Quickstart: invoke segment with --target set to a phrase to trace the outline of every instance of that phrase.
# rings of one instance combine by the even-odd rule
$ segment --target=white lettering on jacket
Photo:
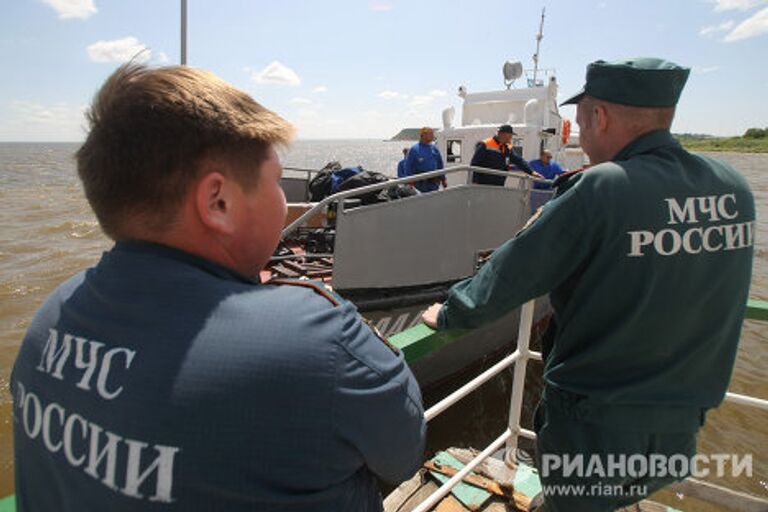
[[[30,440],[40,440],[44,448],[54,454],[63,450],[63,459],[69,466],[80,469],[89,476],[112,490],[133,498],[165,503],[173,503],[173,472],[175,456],[181,450],[177,447],[149,443],[123,437],[77,414],[66,411],[64,407],[54,402],[45,404],[35,393],[28,391],[22,382],[17,382],[17,394],[14,406],[19,410],[23,431]],[[122,481],[118,481],[118,475],[122,475]]]
[[[96,392],[103,398],[109,400],[117,398],[123,390],[122,385],[109,389],[108,382],[113,365],[113,360],[118,365],[122,364],[128,371],[135,355],[135,351],[120,347],[115,347],[100,353],[105,344],[100,342],[91,340],[65,333],[61,340],[56,329],[49,328],[49,336],[43,349],[37,370],[46,373],[59,380],[64,380],[63,371],[68,362],[76,369],[83,372],[76,386],[86,391],[91,391],[91,379],[96,373]],[[74,341],[74,359],[70,358]]]
[[[642,257],[652,252],[662,256],[672,256],[682,253],[691,255],[743,249],[754,245],[755,220],[730,224],[726,222],[738,218],[737,200],[734,194],[725,194],[718,196],[687,197],[682,202],[674,198],[664,199],[668,216],[667,228],[656,230],[651,229],[628,231],[629,239],[629,248],[627,255],[631,257]],[[701,222],[709,224],[718,223],[704,227],[692,226]]]

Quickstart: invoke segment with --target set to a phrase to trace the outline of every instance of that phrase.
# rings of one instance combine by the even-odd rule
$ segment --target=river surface
[[[84,198],[76,176],[73,154],[78,146],[74,144],[0,143],[0,324],[0,498],[13,492],[11,398],[8,389],[10,372],[21,340],[33,314],[48,294],[60,283],[94,263],[111,244],[102,233]],[[700,453],[753,454],[753,476],[712,480],[717,483],[762,496],[768,496],[768,413],[731,405],[724,405],[708,414],[708,423],[699,435],[698,444]],[[430,452],[450,446],[471,446],[482,449],[502,432],[507,420],[512,372],[506,372],[430,424],[428,448]],[[316,169],[333,160],[393,176],[405,142],[356,141],[298,141],[282,155],[283,165]],[[721,153],[713,156],[726,160],[742,172],[750,183],[756,196],[758,217],[751,297],[768,301],[768,200],[768,154]],[[738,359],[730,387],[732,391],[768,398],[768,324],[748,320],[744,327]],[[728,510],[706,507],[688,498],[665,493],[662,500],[683,510]],[[458,379],[426,392],[425,399],[432,403],[460,384]],[[530,363],[530,373],[540,372],[540,364]]]

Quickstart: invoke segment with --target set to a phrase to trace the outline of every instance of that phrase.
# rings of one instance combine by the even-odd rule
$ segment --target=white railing
[[[509,458],[516,452],[518,436],[523,436],[531,439],[535,439],[535,433],[521,427],[520,418],[522,409],[523,391],[528,359],[541,360],[541,353],[529,351],[530,336],[533,319],[535,300],[524,303],[521,309],[518,336],[517,349],[510,355],[430,408],[425,413],[425,419],[429,421],[515,362],[509,426],[494,442],[469,462],[462,469],[422,502],[411,512],[425,512],[429,510],[447,495],[475,467],[499,449],[506,443],[507,462],[515,462]]]
[[[765,410],[768,410],[768,400],[766,400],[746,395],[739,394],[728,392],[724,401],[748,406]]]
[[[533,181],[551,183],[551,180],[543,180],[532,177],[522,172],[510,172],[470,166],[456,166],[423,173],[402,178],[394,179],[379,183],[335,193],[314,204],[312,208],[307,211],[286,227],[281,234],[283,239],[307,221],[319,213],[329,204],[338,202],[340,212],[343,208],[344,199],[386,189],[392,186],[401,184],[405,185],[422,180],[442,176],[440,175],[462,172],[467,172],[467,184],[471,184],[474,172],[484,174],[517,178],[522,181],[521,189],[530,188]],[[290,168],[290,170],[309,171],[305,169]]]
[[[510,466],[516,463],[517,444],[520,436],[533,440],[537,439],[535,432],[521,427],[520,422],[527,363],[530,359],[542,360],[541,353],[529,350],[530,337],[534,313],[534,299],[522,305],[520,317],[517,346],[515,351],[478,376],[425,411],[425,420],[430,421],[493,377],[515,362],[508,428],[486,448],[415,508],[411,512],[428,512],[441,500],[479,464],[506,444],[505,462]],[[727,392],[725,401],[768,410],[768,400],[761,399],[745,395]],[[731,492],[729,498],[736,501],[744,500],[748,503],[752,503],[750,497],[744,498],[727,489],[720,489],[725,493]],[[689,480],[689,484],[694,487],[708,484]]]

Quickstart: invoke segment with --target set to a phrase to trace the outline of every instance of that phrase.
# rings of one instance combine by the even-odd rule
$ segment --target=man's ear
[[[597,127],[600,132],[604,132],[608,130],[610,120],[609,119],[609,111],[605,105],[600,104],[596,104],[593,108],[594,108],[595,118],[595,122],[597,123]]]
[[[214,171],[203,175],[195,187],[195,207],[201,222],[204,226],[220,234],[231,235],[235,229],[233,214],[233,182],[220,172]]]

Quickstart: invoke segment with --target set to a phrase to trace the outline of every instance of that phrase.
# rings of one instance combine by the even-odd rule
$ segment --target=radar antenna
[[[539,53],[541,40],[543,39],[543,27],[545,15],[545,7],[542,8],[540,25],[538,34],[536,36],[536,51],[533,57],[534,64],[533,77],[533,85],[535,88],[538,73]]]

